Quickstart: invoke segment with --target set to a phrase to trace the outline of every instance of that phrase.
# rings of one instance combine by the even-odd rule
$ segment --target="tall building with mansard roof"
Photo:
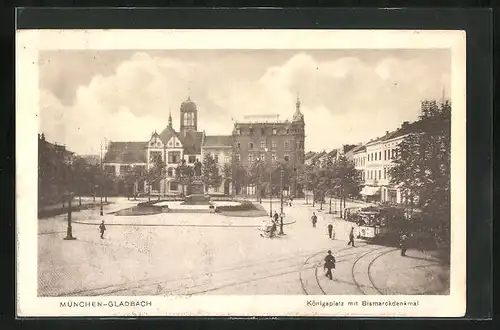
[[[304,164],[305,158],[305,125],[304,116],[301,111],[301,103],[299,98],[297,97],[295,108],[291,121],[287,119],[281,121],[278,115],[264,115],[246,116],[243,121],[236,122],[233,129],[234,155],[234,162],[244,167],[248,167],[258,160],[263,160],[266,164],[270,165],[275,162],[287,162],[292,168],[296,168],[300,165]],[[256,194],[256,187],[250,185],[248,186],[239,186],[235,187],[236,193]],[[294,185],[284,187],[285,192],[294,195],[300,190],[295,183]]]

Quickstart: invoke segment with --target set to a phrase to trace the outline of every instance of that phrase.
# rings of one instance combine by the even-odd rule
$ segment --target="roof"
[[[386,132],[385,136],[379,137],[367,143],[367,145],[374,144],[372,143],[378,142],[382,142],[409,134],[414,133],[418,133],[423,131],[423,124],[421,121],[419,121],[411,123],[406,122],[397,129],[393,131],[389,132]]]
[[[358,145],[358,146],[354,148],[351,151],[350,149],[350,153],[354,154],[354,153],[366,151],[366,146],[364,145]]]
[[[230,135],[217,135],[215,136],[205,136],[203,143],[204,148],[205,147],[218,147],[222,146],[227,147],[232,147],[233,143],[233,137]]]
[[[343,152],[344,154],[347,153],[353,149],[357,147],[357,145],[352,145],[346,144],[348,145],[343,145]]]
[[[165,146],[171,138],[175,136],[175,137],[179,138],[178,134],[175,131],[171,126],[167,126],[159,135],[160,139],[163,143]]]
[[[327,153],[326,156],[327,157],[336,157],[337,155],[337,151],[338,150],[334,149],[333,150]]]
[[[304,160],[307,160],[312,157],[317,153],[313,151],[310,151],[306,153],[304,158],[306,159]]]
[[[146,163],[146,154],[145,149],[147,145],[147,142],[109,142],[108,149],[104,158],[104,163]]]
[[[312,157],[309,159],[311,162],[315,161],[321,157],[327,154],[325,153],[327,152],[323,151],[318,153],[317,153]]]
[[[183,137],[180,133],[179,136],[178,136],[184,148],[184,153],[194,155],[200,155],[201,153],[201,146],[203,138],[204,133],[202,132],[186,131]]]

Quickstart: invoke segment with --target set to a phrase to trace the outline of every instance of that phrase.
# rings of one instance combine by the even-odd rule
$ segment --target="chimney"
[[[401,126],[401,128],[406,128],[409,124],[409,122],[408,121],[404,121]]]
[[[386,131],[386,135],[390,134],[389,133],[389,131]]]

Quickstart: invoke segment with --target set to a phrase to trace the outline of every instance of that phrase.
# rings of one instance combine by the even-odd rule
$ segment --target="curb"
[[[259,228],[263,225],[228,225],[206,224],[149,224],[137,224],[111,223],[107,223],[106,226],[126,226],[149,227],[204,227],[235,228]],[[71,222],[84,225],[97,225],[98,227],[99,223],[95,223],[76,221]],[[283,223],[284,226],[290,225],[296,223],[296,221],[291,222]]]

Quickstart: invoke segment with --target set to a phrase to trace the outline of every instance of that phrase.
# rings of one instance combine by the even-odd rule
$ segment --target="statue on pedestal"
[[[196,177],[200,177],[201,175],[201,169],[202,165],[201,162],[197,161],[199,160],[197,158],[194,164],[194,173]]]

